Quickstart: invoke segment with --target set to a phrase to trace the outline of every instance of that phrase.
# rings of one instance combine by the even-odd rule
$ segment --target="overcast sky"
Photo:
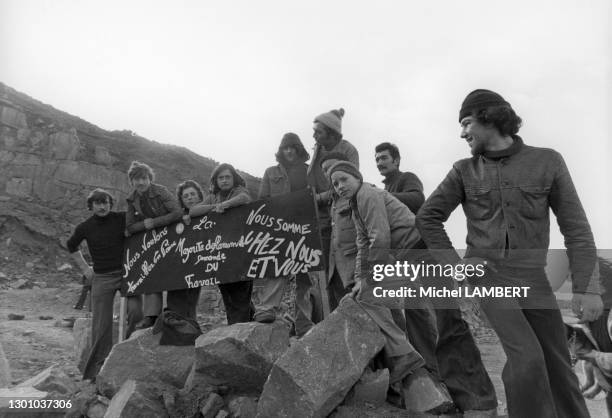
[[[308,149],[312,149],[312,119],[320,113],[342,106],[346,111],[343,123],[343,135],[358,148],[366,181],[381,184],[373,159],[373,147],[384,139],[397,143],[402,153],[402,169],[414,172],[423,180],[427,196],[445,176],[454,161],[469,155],[468,145],[459,138],[458,111],[464,96],[475,88],[489,88],[502,94],[525,121],[520,133],[527,144],[558,149],[566,159],[600,247],[612,249],[612,180],[610,135],[612,102],[610,0],[570,1],[566,0],[497,2],[473,0],[412,2],[402,1],[172,1],[44,1],[0,0],[0,81],[35,98],[109,130],[128,129],[155,141],[180,145],[221,162],[228,162],[258,177],[274,162],[274,154],[284,132],[296,131]],[[460,208],[451,219],[450,232],[456,246],[464,248],[465,220]],[[555,232],[550,247],[562,248],[562,238]]]

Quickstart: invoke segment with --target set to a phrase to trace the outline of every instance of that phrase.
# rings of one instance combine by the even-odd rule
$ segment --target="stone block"
[[[379,328],[366,312],[350,298],[346,298],[332,314],[314,327],[303,337],[294,343],[274,365],[266,382],[258,403],[257,416],[262,418],[271,416],[304,417],[326,417],[341,403],[351,388],[359,379],[368,363],[384,346],[385,340]]]
[[[288,329],[281,324],[263,324],[255,322],[234,324],[230,326],[218,328],[200,336],[196,341],[196,374],[205,376],[212,385],[224,385],[232,389],[237,393],[259,393],[262,389],[274,362],[289,348],[289,336]]]
[[[64,373],[56,364],[44,370],[35,376],[19,384],[17,387],[32,387],[38,390],[63,395],[69,395],[76,392],[78,388],[71,378]]]
[[[161,337],[161,333],[154,335],[148,332],[135,339],[130,339],[114,345],[110,353],[97,376],[96,383],[100,393],[109,398],[113,397],[127,380],[143,381],[152,384],[166,384],[179,388],[183,387],[193,365],[194,359],[194,346],[160,346],[159,341]]]

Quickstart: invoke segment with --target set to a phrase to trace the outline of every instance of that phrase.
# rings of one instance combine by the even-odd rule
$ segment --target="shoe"
[[[254,318],[255,321],[261,323],[272,323],[275,321],[276,317],[275,313],[270,311],[263,311],[255,313]]]
[[[146,316],[145,318],[136,324],[135,329],[144,329],[152,327],[155,323],[157,319],[157,316]]]
[[[404,396],[405,408],[414,412],[436,414],[453,411],[455,406],[445,385],[433,377],[424,367],[420,367],[403,379],[402,383]]]

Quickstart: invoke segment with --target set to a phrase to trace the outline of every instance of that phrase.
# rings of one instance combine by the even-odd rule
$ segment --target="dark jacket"
[[[467,248],[466,257],[479,256],[493,261],[499,265],[517,268],[541,268],[545,266],[549,239],[550,208],[556,216],[561,231],[564,236],[573,275],[573,291],[579,293],[599,293],[598,285],[590,280],[593,275],[596,261],[596,251],[592,232],[568,170],[561,155],[552,149],[538,148],[524,145],[520,137],[515,136],[513,145],[503,152],[497,151],[497,155],[479,156],[457,161],[446,177],[424,204],[417,216],[417,225],[429,249],[454,249],[442,225],[460,203],[467,218]],[[461,257],[453,250],[433,253],[439,260],[448,263],[457,263]]]
[[[422,183],[416,175],[410,172],[402,172],[398,170],[393,173],[384,179],[383,182],[386,190],[407,206],[412,212],[416,214],[424,202],[425,200]]]
[[[146,198],[155,216],[153,218],[155,228],[167,225],[180,219],[182,214],[181,208],[175,198],[175,195],[169,192],[167,188],[158,184],[152,183],[147,191],[141,197],[135,190],[126,198],[127,202],[126,227],[129,232],[133,233],[145,230],[144,221],[147,217],[143,212],[141,204],[141,199]]]

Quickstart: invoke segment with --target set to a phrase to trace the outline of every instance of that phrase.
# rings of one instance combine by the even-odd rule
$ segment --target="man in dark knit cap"
[[[472,92],[465,98],[459,113],[461,136],[471,148],[472,157],[456,162],[446,177],[424,204],[417,215],[417,225],[428,247],[441,263],[464,267],[486,266],[485,277],[470,281],[472,285],[489,290],[523,286],[529,287],[527,297],[480,298],[481,307],[501,341],[507,360],[502,376],[504,383],[510,417],[589,417],[588,412],[572,369],[560,312],[544,270],[549,242],[549,216],[551,208],[564,236],[572,272],[573,310],[582,321],[592,321],[600,316],[603,308],[596,268],[597,256],[592,232],[563,157],[555,150],[528,146],[517,134],[522,122],[507,101],[496,92],[480,89]],[[455,251],[442,225],[460,203],[468,220],[467,250],[463,260]]]
[[[296,133],[286,133],[282,139],[276,155],[277,164],[266,169],[260,187],[258,199],[265,199],[275,196],[305,189],[308,185],[307,178],[307,166],[306,162],[310,157]],[[258,297],[255,301],[255,310],[254,321],[265,323],[275,322],[275,310],[280,307],[287,280],[283,278],[266,278],[255,281],[254,286],[259,288]],[[310,293],[311,283],[307,273],[298,273],[296,277],[296,334],[300,336],[307,332],[313,325],[312,320],[312,306],[310,300]]]

